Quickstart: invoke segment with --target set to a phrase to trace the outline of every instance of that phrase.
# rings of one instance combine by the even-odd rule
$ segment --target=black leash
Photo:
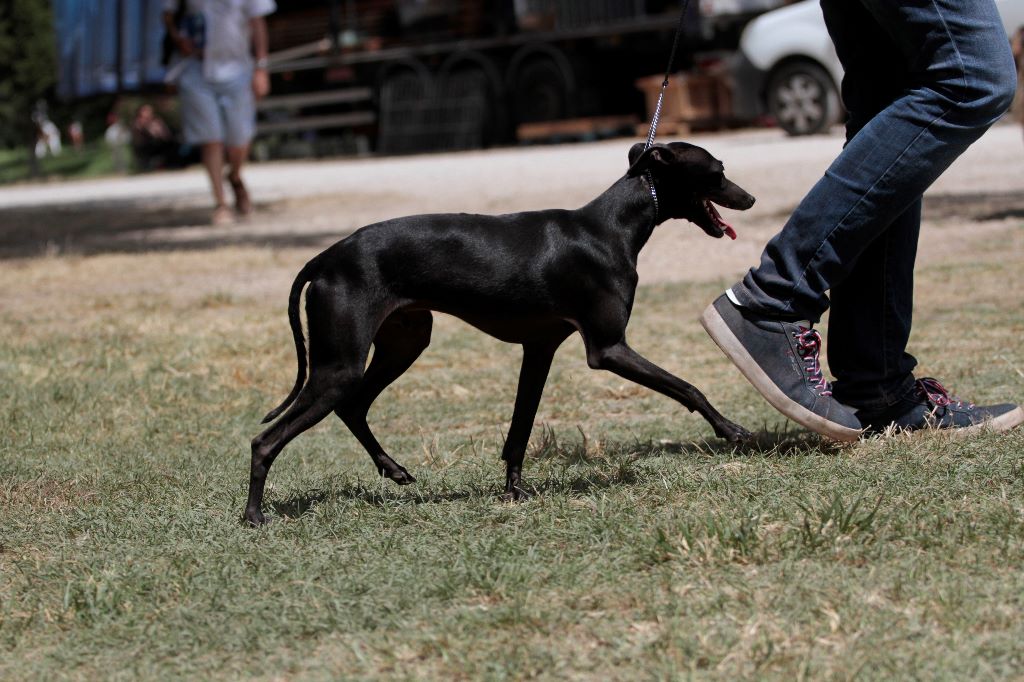
[[[651,123],[645,149],[650,147],[653,143],[660,117],[665,93],[668,86],[673,69],[679,41],[683,31],[688,8],[689,4],[689,0],[684,0],[677,29],[674,38],[668,64],[654,114]]]

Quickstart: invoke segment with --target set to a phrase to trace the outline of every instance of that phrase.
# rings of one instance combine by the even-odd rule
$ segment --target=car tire
[[[807,135],[825,132],[839,120],[841,106],[838,93],[831,77],[822,67],[810,62],[791,62],[778,68],[770,78],[767,93],[768,110],[779,125],[790,135]]]

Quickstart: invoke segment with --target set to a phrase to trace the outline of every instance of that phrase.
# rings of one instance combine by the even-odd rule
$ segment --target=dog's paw
[[[755,436],[744,428],[734,424],[730,424],[722,429],[716,429],[716,435],[732,443],[739,443],[751,440]]]
[[[387,477],[394,481],[398,485],[403,486],[411,484],[416,482],[415,477],[403,468],[399,468],[398,470],[388,473]]]
[[[520,502],[524,502],[530,499],[531,495],[521,488],[515,485],[511,490],[506,491],[498,497],[503,502],[507,503]]]
[[[243,520],[245,524],[251,527],[256,528],[264,526],[268,523],[263,513],[259,510],[247,510],[243,516]]]

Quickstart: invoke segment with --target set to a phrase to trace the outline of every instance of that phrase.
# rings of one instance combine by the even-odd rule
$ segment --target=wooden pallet
[[[732,93],[727,79],[721,74],[682,74],[672,77],[666,89],[658,133],[676,134],[683,135],[697,129],[704,130],[721,128],[728,125],[732,118]],[[636,85],[645,95],[648,122],[638,126],[637,132],[646,136],[662,88],[663,76],[648,76],[637,81]]]
[[[521,124],[517,128],[517,139],[522,142],[537,142],[557,140],[582,139],[587,139],[617,134],[624,129],[631,129],[637,125],[637,118],[633,116],[599,116],[572,119]]]

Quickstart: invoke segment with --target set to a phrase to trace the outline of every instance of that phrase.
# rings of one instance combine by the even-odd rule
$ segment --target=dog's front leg
[[[504,501],[519,501],[530,497],[521,487],[521,475],[522,465],[531,432],[554,354],[564,337],[555,342],[524,344],[524,353],[512,421],[501,457],[506,463],[506,484],[504,494],[500,497]]]
[[[590,348],[588,343],[588,364],[594,368],[606,369],[622,377],[663,394],[675,400],[692,411],[698,411],[712,426],[717,436],[733,442],[738,442],[751,437],[750,433],[721,415],[698,389],[647,360],[631,348],[623,340],[609,346],[601,348]]]

